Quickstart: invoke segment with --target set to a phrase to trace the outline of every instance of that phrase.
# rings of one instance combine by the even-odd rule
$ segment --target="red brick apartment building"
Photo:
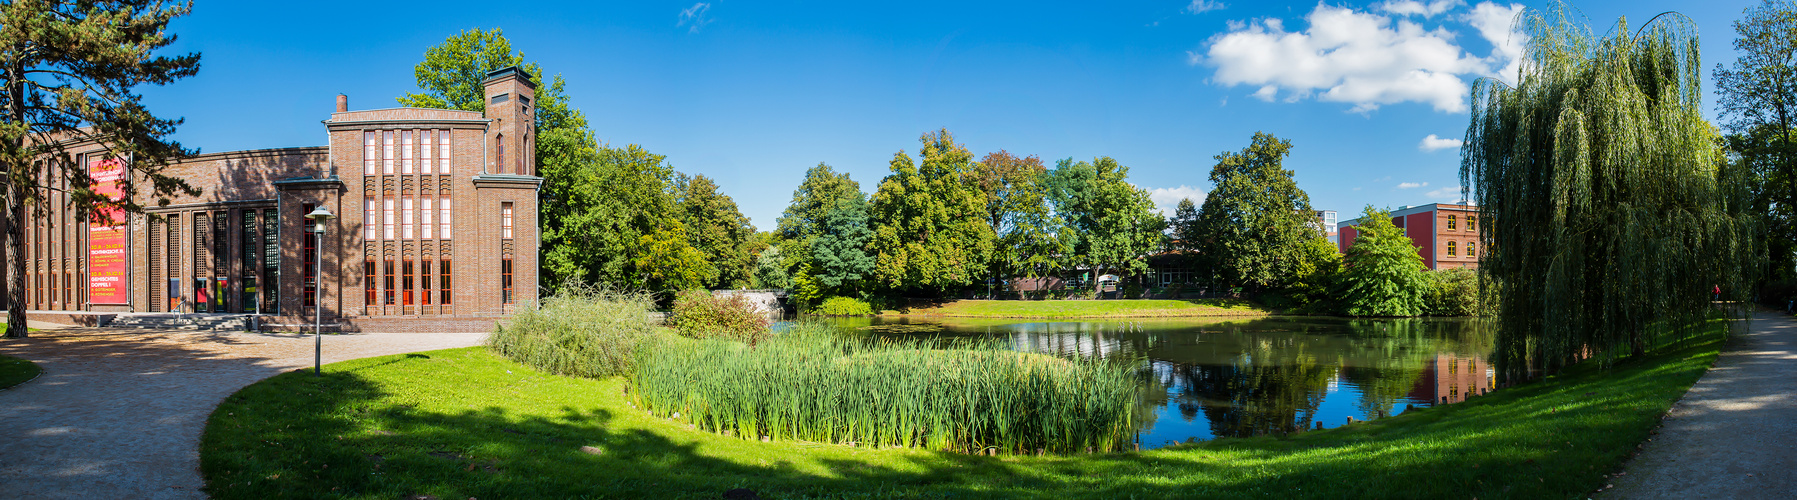
[[[201,197],[182,197],[111,227],[76,220],[54,193],[47,215],[30,218],[25,233],[28,313],[35,319],[61,323],[103,324],[119,313],[251,313],[273,328],[310,326],[321,305],[328,329],[375,331],[485,331],[517,305],[536,301],[538,289],[538,193],[542,178],[534,176],[534,90],[532,76],[516,67],[491,72],[485,81],[486,112],[409,108],[349,111],[346,96],[337,96],[336,110],[323,123],[329,142],[324,146],[210,153],[177,160],[165,172],[203,190]],[[93,143],[70,144],[71,153],[98,179],[117,171],[122,161]],[[304,217],[321,205],[336,215],[321,240]],[[323,259],[323,276],[315,275],[319,259]]]
[[[1442,204],[1430,204],[1419,206],[1402,208],[1391,213],[1393,225],[1404,229],[1405,233],[1413,242],[1427,267],[1433,270],[1460,268],[1477,268],[1480,243],[1477,230],[1478,212],[1476,207],[1468,205]],[[1358,234],[1356,227],[1363,222],[1359,219],[1339,222],[1339,237],[1338,248],[1344,253],[1351,247]]]

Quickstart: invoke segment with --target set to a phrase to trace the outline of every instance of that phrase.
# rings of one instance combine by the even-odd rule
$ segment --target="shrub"
[[[798,325],[755,348],[718,340],[660,342],[645,350],[632,375],[631,397],[656,415],[679,417],[703,429],[751,439],[761,436],[819,442],[856,442],[873,446],[918,446],[937,450],[976,452],[992,447],[1007,452],[1119,450],[1131,445],[1135,431],[1136,377],[1132,366],[1088,358],[1070,359],[1005,350],[992,343],[957,343],[935,350],[922,343],[876,341],[835,335],[826,325]]]
[[[700,339],[713,338],[724,338],[754,345],[769,335],[770,319],[743,296],[735,295],[720,297],[703,290],[691,290],[677,293],[670,320],[677,331],[683,336]]]
[[[647,293],[623,291],[574,283],[567,285],[556,295],[543,300],[540,308],[521,310],[509,321],[498,326],[487,342],[496,353],[513,360],[555,374],[589,377],[601,377],[628,373],[635,350],[642,339],[656,335],[660,330],[653,317],[655,299]]]
[[[814,315],[829,316],[869,316],[875,314],[873,305],[866,301],[854,298],[837,296],[825,299],[809,312]]]
[[[1478,274],[1474,269],[1460,268],[1428,272],[1429,289],[1425,296],[1425,308],[1427,314],[1437,316],[1470,316],[1479,315],[1482,309]]]

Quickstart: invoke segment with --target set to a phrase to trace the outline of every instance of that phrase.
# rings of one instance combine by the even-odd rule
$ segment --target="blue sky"
[[[871,6],[861,2],[750,3],[730,0],[534,3],[451,2],[200,2],[174,25],[178,50],[203,52],[200,75],[165,87],[142,89],[153,111],[187,118],[176,139],[206,152],[321,145],[336,93],[348,93],[352,110],[393,107],[398,96],[417,89],[412,70],[426,48],[465,28],[502,28],[518,50],[567,80],[567,90],[603,142],[644,145],[683,172],[713,176],[760,229],[771,229],[806,169],[822,161],[848,173],[871,193],[900,149],[915,155],[921,133],[945,127],[978,155],[1002,149],[1045,159],[1111,157],[1131,168],[1131,180],[1169,207],[1182,196],[1202,197],[1214,154],[1245,147],[1255,131],[1267,131],[1295,143],[1287,164],[1318,209],[1340,210],[1346,220],[1365,205],[1394,206],[1458,200],[1458,149],[1437,139],[1459,140],[1468,120],[1464,90],[1476,78],[1503,74],[1518,48],[1503,15],[1547,2],[1392,1],[1335,3],[1186,0],[1143,2],[910,2]],[[1666,10],[1691,16],[1701,30],[1705,68],[1734,60],[1732,26],[1749,0],[1685,1],[1582,1],[1573,5],[1603,32],[1623,15],[1636,24]]]

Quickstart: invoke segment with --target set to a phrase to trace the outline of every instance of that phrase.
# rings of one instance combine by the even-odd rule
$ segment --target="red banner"
[[[127,271],[129,267],[125,213],[115,208],[95,209],[89,226],[88,291],[90,304],[128,304],[128,290]],[[126,180],[127,169],[123,160],[114,158],[92,160],[89,165],[89,176],[95,181],[94,192],[116,200],[123,196],[123,184]]]

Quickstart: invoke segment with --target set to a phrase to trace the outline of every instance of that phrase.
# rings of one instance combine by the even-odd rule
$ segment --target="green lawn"
[[[1119,318],[1144,317],[1264,316],[1270,312],[1244,300],[1230,299],[1199,299],[1195,300],[1056,300],[1034,301],[984,300],[960,300],[928,308],[912,308],[907,314],[959,317],[1031,318]]]
[[[40,373],[40,368],[30,361],[0,354],[0,389],[9,388],[33,379]]]
[[[761,442],[689,430],[687,426],[633,409],[622,395],[624,379],[589,380],[546,375],[475,347],[334,363],[323,377],[292,371],[253,385],[228,398],[211,416],[200,449],[208,493],[217,498],[393,498],[427,494],[439,498],[716,498],[731,488],[749,487],[765,498],[946,498],[1389,497],[1566,498],[1587,496],[1646,438],[1669,406],[1714,362],[1721,336],[1712,336],[1602,372],[1582,365],[1560,375],[1450,406],[1412,411],[1395,418],[1281,438],[1230,439],[1147,452],[1064,456],[974,456],[909,449],[871,449],[798,442]]]

